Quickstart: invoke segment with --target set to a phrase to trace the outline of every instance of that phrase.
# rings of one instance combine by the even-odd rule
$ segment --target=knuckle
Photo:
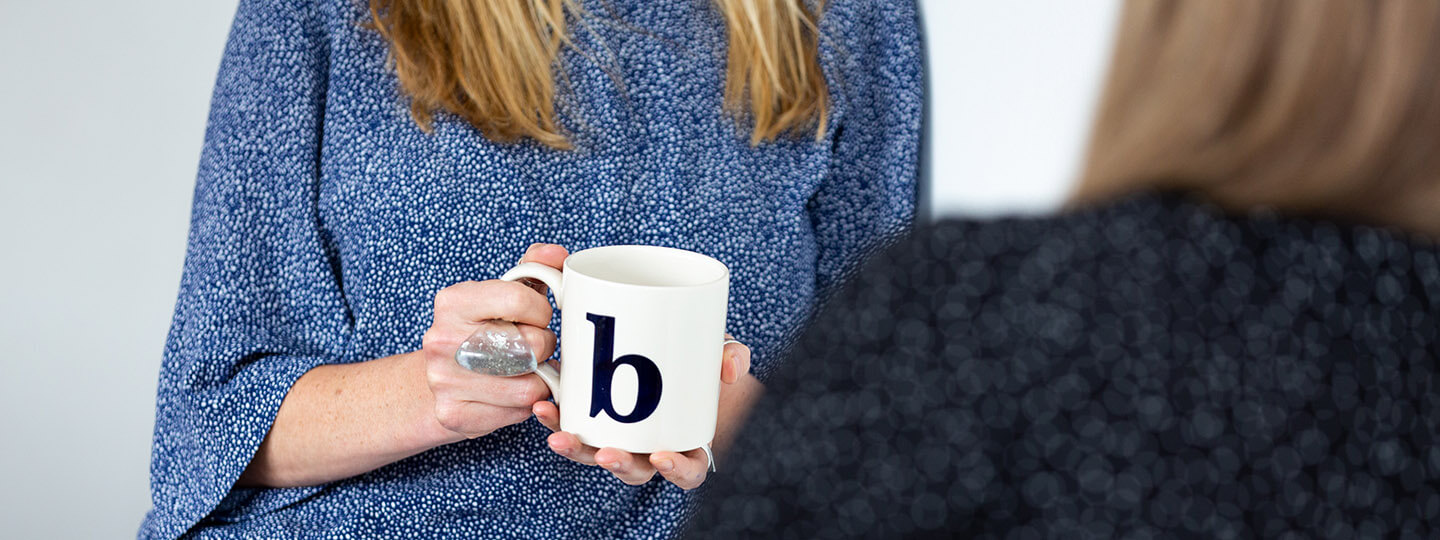
[[[465,416],[458,404],[451,402],[441,402],[436,405],[435,413],[437,421],[444,427],[453,431],[461,432],[466,420]]]
[[[538,328],[538,331],[534,334],[538,340],[538,344],[542,346],[551,347],[555,345],[557,338],[554,332],[551,331],[547,328]]]
[[[508,286],[498,287],[491,297],[495,303],[495,306],[504,313],[511,314],[516,314],[520,312],[524,306],[525,302],[524,294],[534,293],[518,283],[508,282],[501,282]]]
[[[544,395],[541,388],[537,388],[535,384],[526,384],[517,391],[516,396],[518,402],[532,404],[543,399]]]
[[[432,327],[433,328],[427,330],[422,336],[422,349],[429,350],[433,350],[440,346],[444,339],[444,334]]]
[[[633,486],[638,486],[646,483],[651,479],[648,477],[642,477],[638,475],[633,476],[624,476],[620,477],[623,483]]]
[[[527,378],[530,381],[528,385],[532,392],[533,402],[543,400],[550,396],[550,392],[549,387],[540,379],[538,375],[534,375]]]
[[[517,409],[513,409],[509,416],[507,424],[514,424],[526,421],[530,418],[531,414],[528,409],[518,408]]]
[[[485,282],[465,281],[444,288],[437,292],[434,302],[436,313],[447,313],[456,311],[464,307],[467,302],[481,292],[484,287]]]
[[[449,311],[455,306],[455,297],[457,294],[456,288],[459,285],[453,285],[442,289],[437,292],[434,298],[434,309],[436,313]]]
[[[435,393],[437,402],[441,400],[451,387],[451,376],[443,370],[437,365],[436,361],[433,357],[427,364],[426,374],[426,380],[433,393]]]

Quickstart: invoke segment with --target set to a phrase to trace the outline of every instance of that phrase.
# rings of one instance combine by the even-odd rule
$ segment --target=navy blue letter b
[[[614,345],[615,319],[612,317],[587,313],[587,319],[595,326],[593,372],[590,416],[595,418],[602,410],[620,423],[633,423],[641,421],[650,416],[659,405],[662,387],[661,373],[655,363],[645,356],[630,354],[614,359]],[[629,414],[621,415],[616,412],[612,403],[611,386],[616,368],[621,365],[630,365],[636,372],[638,380],[638,393],[633,410]]]

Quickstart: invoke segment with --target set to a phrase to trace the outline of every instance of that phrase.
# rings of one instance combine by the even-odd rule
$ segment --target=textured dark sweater
[[[833,302],[798,345],[792,363],[769,383],[769,393],[711,485],[708,503],[692,528],[692,536],[801,538],[935,536],[1027,538],[1196,537],[1436,537],[1440,506],[1440,400],[1436,372],[1440,263],[1435,245],[1391,231],[1260,213],[1234,217],[1177,196],[1147,195],[1055,218],[945,222],[921,231],[876,260]]]

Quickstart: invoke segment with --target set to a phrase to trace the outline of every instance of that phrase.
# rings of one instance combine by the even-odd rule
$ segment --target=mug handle
[[[520,264],[503,274],[499,279],[507,281],[518,281],[524,279],[536,279],[546,284],[555,298],[556,307],[563,307],[563,287],[564,281],[562,272],[544,264],[531,262]],[[549,363],[542,361],[537,361],[535,372],[549,388],[553,397],[558,405],[560,397],[560,372]]]

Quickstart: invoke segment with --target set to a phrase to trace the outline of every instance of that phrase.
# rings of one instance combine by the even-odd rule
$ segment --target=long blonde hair
[[[411,100],[411,115],[422,128],[429,130],[435,111],[448,111],[466,120],[494,141],[511,142],[527,137],[554,148],[570,148],[569,140],[555,113],[555,65],[562,47],[569,45],[567,19],[585,15],[572,0],[369,0],[373,27],[389,42],[391,57],[402,88]],[[752,122],[750,142],[753,146],[786,134],[800,134],[813,129],[817,138],[824,132],[828,105],[827,87],[819,60],[818,3],[814,10],[803,0],[714,0],[727,25],[728,47],[724,108],[738,118]]]
[[[1150,186],[1198,191],[1233,210],[1263,205],[1296,212],[1337,216],[1440,233],[1440,2],[1267,0],[1130,0],[1125,5],[1109,77],[1092,135],[1086,167],[1072,202],[1084,205]]]

